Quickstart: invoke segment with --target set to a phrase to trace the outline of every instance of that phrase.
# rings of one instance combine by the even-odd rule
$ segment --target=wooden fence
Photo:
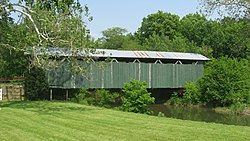
[[[23,85],[19,84],[7,84],[1,85],[0,83],[0,90],[1,88],[0,93],[2,90],[2,94],[0,94],[0,101],[1,99],[4,100],[11,100],[9,101],[16,100],[24,100],[24,90]]]

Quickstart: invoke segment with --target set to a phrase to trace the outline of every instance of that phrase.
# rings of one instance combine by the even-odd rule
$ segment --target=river
[[[186,120],[200,121],[217,123],[233,125],[235,125],[250,126],[250,116],[239,116],[226,114],[216,113],[213,109],[209,108],[193,107],[189,107],[175,106],[159,104],[149,105],[150,110],[152,110],[156,116],[157,116],[159,112],[164,113],[165,116],[171,118],[181,119]]]

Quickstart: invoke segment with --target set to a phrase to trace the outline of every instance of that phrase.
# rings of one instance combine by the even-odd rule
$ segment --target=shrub
[[[239,61],[235,59],[231,59],[226,57],[219,58],[221,59],[211,61],[211,62],[207,63],[204,77],[198,81],[202,95],[201,98],[202,102],[213,106],[229,106],[236,103],[240,102],[241,103],[247,103],[247,100],[249,96],[250,86],[250,78],[249,71],[248,62],[243,60]]]
[[[246,104],[245,104],[238,102],[236,103],[235,103],[230,106],[230,110],[233,115],[237,115],[242,113],[246,107]]]
[[[78,103],[85,103],[85,99],[87,94],[88,94],[88,90],[86,89],[79,89],[79,90],[75,95],[75,101]]]
[[[194,82],[188,82],[190,83],[186,83],[185,86],[185,90],[184,94],[182,98],[182,102],[185,104],[196,104],[200,103],[200,100],[201,94],[199,90],[199,85]]]
[[[111,93],[110,91],[103,89],[98,89],[94,91],[93,91],[86,89],[80,89],[75,95],[74,101],[78,103],[87,104],[98,106],[109,108],[117,104],[117,100],[118,102],[119,100],[120,95],[117,93]]]
[[[157,116],[160,117],[165,117],[165,114],[161,112],[159,112]]]
[[[182,98],[178,96],[178,94],[179,93],[175,92],[171,95],[170,99],[167,101],[167,104],[172,105],[176,105],[174,106],[178,105],[182,105],[183,103]]]
[[[122,110],[130,112],[140,113],[151,114],[151,111],[147,108],[148,104],[153,104],[155,99],[149,95],[151,94],[146,90],[146,82],[141,82],[137,80],[131,80],[130,82],[126,83],[125,84],[123,89],[122,90],[123,94],[122,101],[122,107],[121,105]]]
[[[117,93],[112,93],[109,91],[104,89],[100,89],[96,91],[95,94],[95,101],[94,105],[100,106],[104,107],[109,108],[114,105],[115,105],[116,101],[117,98],[118,100],[119,94]]]
[[[25,80],[24,84],[25,94],[25,98],[29,100],[41,100],[45,99],[48,95],[49,86],[47,80],[47,78],[43,69],[37,67],[33,67],[33,68],[29,70],[29,71],[25,73]]]

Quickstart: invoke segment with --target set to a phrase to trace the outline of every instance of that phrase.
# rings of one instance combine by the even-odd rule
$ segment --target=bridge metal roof
[[[166,59],[183,60],[195,60],[206,61],[210,60],[210,59],[200,54],[192,53],[188,53],[172,52],[168,52],[150,51],[132,51],[118,50],[100,49],[96,49],[97,52],[101,52],[103,53],[95,54],[91,53],[90,56],[99,57],[106,57],[123,58],[141,58],[158,59]]]
[[[52,56],[52,55],[67,56],[75,56],[76,54],[80,56],[102,57],[107,58],[105,57],[118,58],[133,58],[138,59],[142,58],[155,59],[164,59],[183,60],[191,60],[206,61],[210,60],[210,59],[200,54],[192,53],[171,52],[148,51],[135,51],[121,50],[101,49],[93,49],[93,52],[90,48],[90,50],[83,50],[79,51],[74,55],[69,49],[61,48],[49,48],[42,52],[40,48],[36,48],[34,52],[36,53],[34,54],[41,54],[45,53]],[[29,54],[31,53],[27,53],[25,54]]]

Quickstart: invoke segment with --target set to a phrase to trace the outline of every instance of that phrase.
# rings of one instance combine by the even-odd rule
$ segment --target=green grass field
[[[250,140],[250,127],[240,126],[226,125],[210,123],[190,121],[180,120],[168,118],[151,116],[140,114],[130,113],[107,109],[64,102],[36,101],[38,102],[0,102],[0,141],[21,140],[21,141],[52,140],[91,140],[89,141],[98,140],[137,140],[146,140],[150,141],[157,140],[218,140],[225,140]]]

